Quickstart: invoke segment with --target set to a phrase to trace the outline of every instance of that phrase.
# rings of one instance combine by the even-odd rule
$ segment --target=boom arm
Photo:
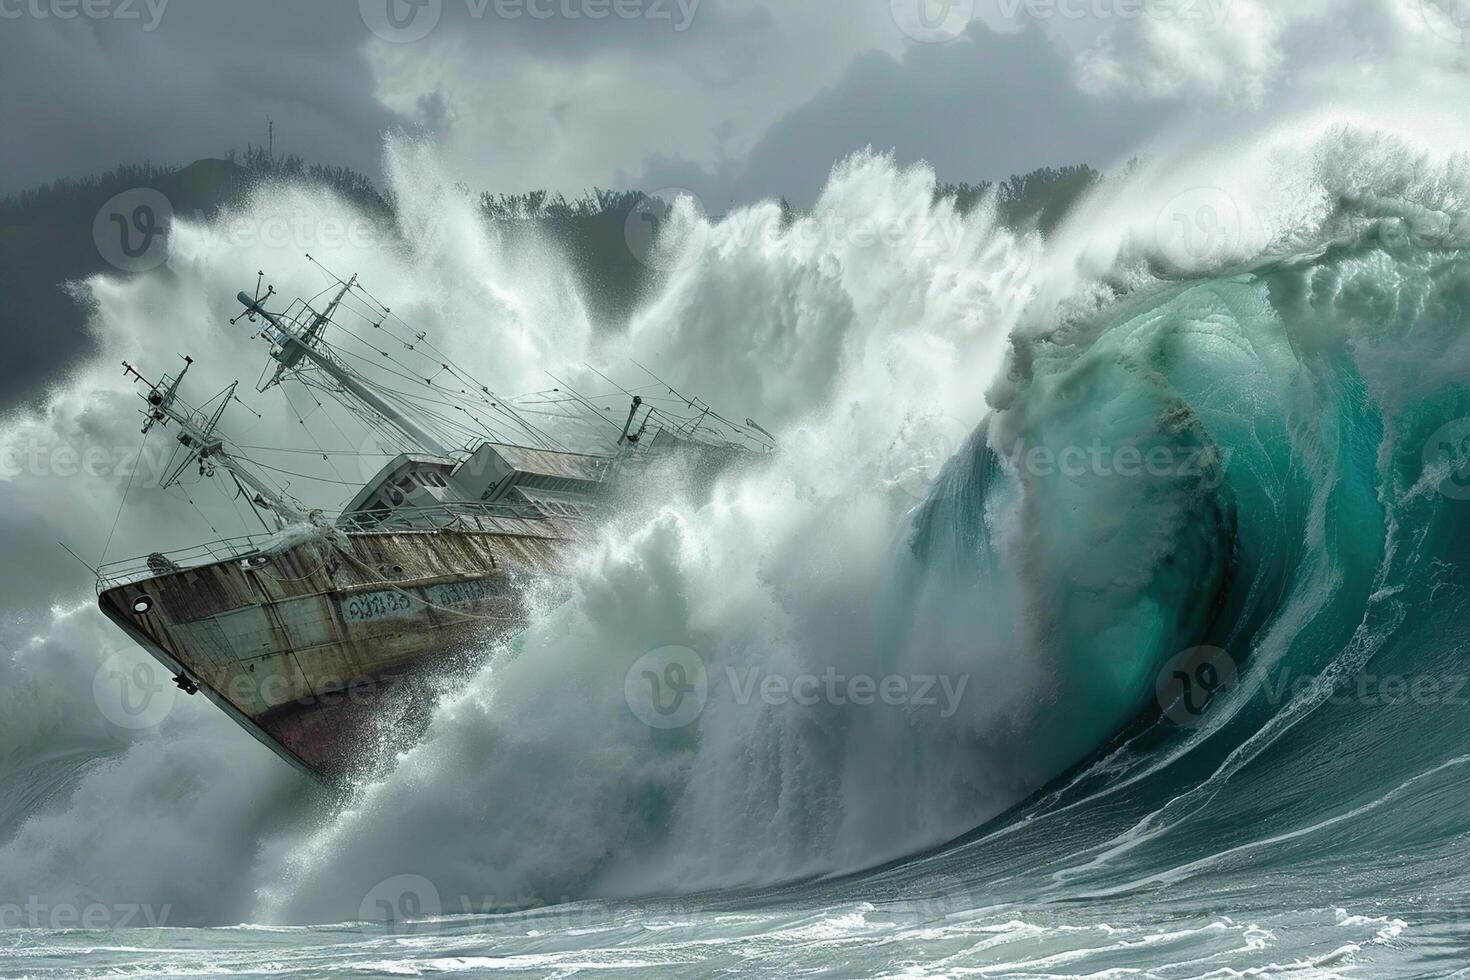
[[[266,297],[256,298],[241,290],[237,297],[249,316],[259,315],[275,328],[280,351],[275,355],[284,368],[292,367],[303,358],[309,359],[315,366],[389,423],[433,455],[445,457],[450,454],[440,441],[401,410],[379,395],[353,373],[335,360],[318,350],[315,345],[332,313],[353,283],[349,280],[324,312],[316,316],[303,337],[281,317],[266,310],[261,303],[272,294],[267,292]]]
[[[156,424],[166,425],[172,420],[179,428],[177,440],[189,455],[183,465],[194,459],[200,461],[201,471],[208,460],[226,468],[242,485],[250,488],[269,507],[280,526],[305,520],[307,515],[299,503],[276,490],[242,461],[237,459],[225,449],[223,440],[218,433],[217,424],[235,389],[233,384],[224,391],[220,406],[214,415],[203,425],[189,412],[176,408],[178,387],[192,363],[192,358],[185,357],[185,369],[171,380],[165,378],[166,385],[151,383],[129,364],[124,362],[125,373],[149,386],[149,391],[141,396],[148,403],[147,420],[142,430],[145,434]]]

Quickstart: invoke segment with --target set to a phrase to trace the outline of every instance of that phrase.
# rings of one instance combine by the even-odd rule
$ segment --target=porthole
[[[143,614],[149,612],[153,605],[153,600],[148,595],[140,595],[132,602],[132,610],[137,614]]]

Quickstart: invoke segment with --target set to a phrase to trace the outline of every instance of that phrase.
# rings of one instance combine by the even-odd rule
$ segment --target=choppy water
[[[623,336],[599,337],[565,301],[554,255],[526,278],[437,183],[423,151],[394,149],[404,207],[437,216],[438,235],[401,250],[339,255],[335,264],[399,284],[395,308],[483,364],[487,335],[520,338],[497,366],[508,389],[550,357],[650,358],[719,405],[755,415],[782,437],[781,457],[724,483],[709,502],[673,488],[586,554],[573,595],[443,700],[426,740],[344,806],[323,799],[206,706],[181,698],[134,731],[97,671],[110,653],[140,664],[81,599],[13,625],[5,670],[0,851],[0,976],[510,974],[1046,976],[1442,976],[1470,970],[1470,753],[1465,615],[1470,584],[1470,184],[1461,165],[1405,141],[1326,127],[1263,137],[1260,161],[1171,160],[1107,186],[1048,244],[931,202],[933,174],[862,155],[839,167],[808,224],[772,232],[773,205],[735,213],[714,226],[690,212],[675,217],[667,282]],[[124,283],[94,282],[105,355],[210,344],[215,378],[254,353],[220,326],[236,279],[270,259],[181,223],[165,271]],[[13,445],[124,437],[126,393],[100,364],[7,434]],[[12,479],[12,497],[43,532],[106,527],[120,486],[30,470]],[[639,692],[648,677],[690,686],[687,716],[663,725]],[[896,243],[832,230],[862,218],[946,233]],[[145,502],[122,547],[169,533],[170,508]],[[262,197],[256,208],[341,209],[305,190]],[[290,431],[268,408],[252,442]]]

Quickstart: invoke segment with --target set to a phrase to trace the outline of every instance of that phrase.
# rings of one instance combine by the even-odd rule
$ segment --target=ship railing
[[[98,593],[114,587],[172,571],[243,558],[258,552],[275,536],[261,532],[219,539],[178,549],[104,563],[98,567]]]
[[[508,519],[518,522],[547,520],[547,515],[528,505],[463,501],[423,506],[399,506],[383,519],[364,511],[346,513],[322,512],[322,517],[341,530],[372,532],[430,532],[448,530],[506,531],[523,525],[507,525]],[[278,533],[260,532],[223,538],[182,548],[109,562],[98,567],[98,593],[114,587],[176,571],[226,561],[247,559],[278,544]],[[577,518],[558,515],[558,520],[573,520]]]
[[[487,529],[494,529],[494,519],[541,520],[548,516],[532,505],[513,503],[489,503],[474,501],[450,501],[437,504],[418,506],[403,505],[389,509],[365,509],[337,514],[332,523],[345,530],[378,531],[404,531],[458,528],[469,529],[477,527],[487,530],[484,520],[493,521]]]

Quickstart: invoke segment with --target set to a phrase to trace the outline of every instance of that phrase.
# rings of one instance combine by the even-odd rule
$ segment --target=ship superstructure
[[[181,387],[192,363],[154,383],[125,363],[145,402],[144,437],[156,427],[172,430],[178,446],[164,489],[188,475],[227,481],[257,517],[259,532],[100,567],[99,600],[102,611],[170,670],[182,691],[203,694],[290,764],[333,781],[373,768],[423,728],[434,685],[492,642],[526,625],[530,590],[554,595],[570,553],[618,497],[614,488],[641,478],[656,461],[679,454],[682,470],[713,472],[773,448],[768,435],[751,420],[739,426],[656,379],[641,392],[617,387],[632,405],[624,418],[564,385],[517,399],[503,399],[461,369],[364,291],[355,278],[333,278],[320,309],[301,299],[272,312],[273,288],[240,294],[241,319],[256,326],[273,359],[257,390],[299,388],[321,410],[323,394],[365,432],[373,447],[346,457],[373,461],[372,474],[337,513],[311,508],[223,430],[225,409],[239,401],[234,384],[197,408],[185,403]],[[350,342],[380,354],[389,366],[373,372],[357,364]],[[411,359],[390,357],[389,342],[415,354]]]

